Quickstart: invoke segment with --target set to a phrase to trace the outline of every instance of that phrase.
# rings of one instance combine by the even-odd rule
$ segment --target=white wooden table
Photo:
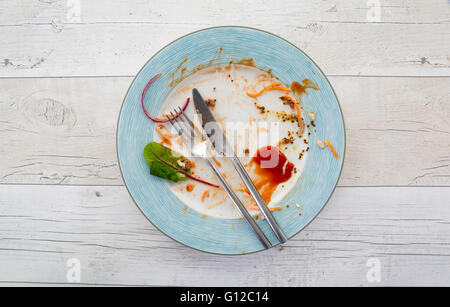
[[[86,284],[216,286],[407,285],[450,285],[450,3],[446,0],[349,0],[221,1],[129,0],[125,1],[89,0],[1,0],[0,8],[0,285],[81,283]],[[118,112],[127,89],[137,71],[160,48],[180,36],[201,28],[231,24],[257,27],[281,35],[308,53],[326,73],[335,89],[343,109],[347,131],[347,150],[343,173],[335,193],[322,213],[304,230],[281,248],[244,256],[216,256],[192,250],[173,241],[154,228],[134,205],[123,184],[116,157],[115,135]],[[79,268],[80,274],[68,274]]]

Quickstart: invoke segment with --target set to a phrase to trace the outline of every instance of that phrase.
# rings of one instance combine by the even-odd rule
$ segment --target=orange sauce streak
[[[209,196],[209,190],[205,190],[202,195],[201,197],[201,201],[204,202],[205,198]]]
[[[172,145],[172,142],[169,140],[173,137],[172,136],[168,131],[166,127],[162,125],[159,125],[155,127],[156,131],[157,131],[161,138],[161,140],[160,144],[162,145],[166,144],[170,146]]]
[[[239,61],[235,63],[238,64],[250,66],[254,66],[253,67],[255,66],[255,62],[253,58],[246,59],[244,58]]]
[[[213,156],[212,155],[212,160],[220,167],[221,167],[221,163]]]
[[[206,207],[208,208],[206,209],[210,209],[215,207],[223,203],[226,199],[226,197],[221,200],[217,202],[216,203]]]
[[[177,72],[181,69],[184,64],[188,61],[188,57],[185,57],[183,61],[178,65],[176,69],[169,77],[169,78],[173,78]]]
[[[259,96],[265,92],[267,90],[269,90],[273,88],[274,87],[281,86],[281,82],[275,82],[268,85],[258,92],[256,93],[251,93],[247,92],[247,95],[254,98]]]
[[[173,144],[171,142],[168,138],[162,137],[162,140],[159,144],[163,145],[166,144],[170,146]]]
[[[285,92],[287,94],[291,93],[290,92],[290,89],[286,87],[280,86],[277,86],[273,87],[267,90],[277,90]]]
[[[237,191],[239,191],[243,193],[246,193],[247,195],[251,195],[247,188],[243,188],[241,189],[237,189]]]
[[[331,143],[327,138],[325,141],[325,142],[332,152],[335,158],[337,159],[339,158],[337,153]]]
[[[281,210],[284,208],[282,207],[278,206],[280,207],[273,207],[269,208],[271,212],[273,212],[277,210]]]

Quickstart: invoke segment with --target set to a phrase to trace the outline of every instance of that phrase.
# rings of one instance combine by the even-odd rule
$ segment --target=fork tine
[[[170,111],[170,114],[172,117],[171,116],[172,120],[176,121],[177,117]]]
[[[179,115],[176,120],[178,124],[182,123],[182,124],[186,129],[186,131],[189,135],[191,139],[194,139],[195,136],[195,134],[196,136],[194,127],[190,124],[186,122],[187,117],[184,114],[183,116],[183,112],[180,112]]]
[[[168,121],[171,125],[176,131],[178,135],[181,135],[182,133],[182,131],[177,127],[175,125],[172,121],[172,119],[167,115],[164,116],[168,119]]]
[[[203,140],[205,139],[203,133],[199,131],[196,128],[195,124],[190,120],[188,116],[186,116],[181,108],[182,107],[178,107],[180,111],[180,118],[181,118],[188,122],[188,123],[185,124],[189,127],[194,135],[199,135],[202,139]]]
[[[172,112],[170,112],[170,116],[168,115],[166,115],[169,121],[172,125],[177,131],[180,136],[182,136],[184,133],[183,127],[180,124],[176,119],[176,118]]]
[[[181,108],[182,107],[178,107],[180,111],[180,115],[182,115],[179,117],[182,117],[186,120],[188,121],[192,128],[193,126],[194,128],[194,123],[185,115]]]
[[[184,131],[186,130],[182,127],[185,125],[182,125],[178,119],[178,116],[174,115],[170,110],[171,121],[172,121],[178,125],[179,129],[181,132],[182,133],[186,132]]]
[[[185,134],[182,127],[180,127],[179,123],[178,123],[173,120],[173,116],[172,119],[170,116],[166,115],[167,118],[170,123],[174,128],[179,136],[186,142],[188,142],[188,139]]]

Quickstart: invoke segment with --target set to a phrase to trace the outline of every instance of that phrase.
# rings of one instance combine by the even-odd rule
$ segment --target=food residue
[[[275,207],[271,207],[269,208],[271,212],[272,212],[283,209],[283,207],[279,206]]]
[[[204,100],[207,106],[214,107],[215,107],[216,103],[216,99],[207,99],[205,100]]]
[[[218,167],[221,167],[222,166],[220,162],[216,159],[217,158],[213,156],[211,157],[214,162],[215,162]]]
[[[209,190],[205,190],[202,195],[201,197],[201,201],[204,202],[205,198],[208,197],[209,197]]]
[[[273,193],[280,183],[286,182],[291,177],[293,172],[294,164],[288,161],[285,155],[274,146],[267,146],[259,149],[256,154],[252,159],[250,163],[256,176],[255,185],[266,203],[270,202]]]
[[[191,169],[193,165],[191,161],[187,159],[183,161],[179,160],[177,160],[177,163],[180,168],[187,171],[187,170],[191,170]]]
[[[263,94],[265,91],[270,90],[277,90],[282,91],[286,93],[290,93],[290,89],[282,86],[281,82],[274,82],[264,87],[263,89],[256,93],[251,93],[247,92],[247,95],[251,97],[255,98]]]
[[[305,79],[302,81],[303,85],[300,83],[296,81],[292,82],[291,87],[292,90],[294,94],[298,94],[296,95],[301,96],[304,94],[308,94],[306,90],[306,89],[310,88],[316,90],[318,90],[319,89],[317,85],[313,83],[310,79]]]
[[[292,108],[295,106],[297,114],[297,121],[299,129],[298,131],[298,135],[301,136],[303,133],[305,128],[305,124],[302,116],[300,106],[298,102],[292,97],[288,95],[285,95],[279,98],[284,102],[282,103],[288,103]]]
[[[333,154],[336,159],[338,159],[338,155],[331,143],[328,139],[325,139],[325,142],[328,147],[329,147]]]
[[[324,148],[327,146],[319,139],[317,139],[317,144],[320,148]]]

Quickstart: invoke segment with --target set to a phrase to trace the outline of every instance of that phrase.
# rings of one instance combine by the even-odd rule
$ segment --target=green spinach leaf
[[[150,167],[150,174],[166,179],[176,182],[188,179],[188,177],[184,173],[191,174],[190,170],[186,170],[181,168],[177,161],[184,162],[188,160],[180,154],[175,152],[168,148],[156,142],[151,142],[145,146],[144,151],[144,156],[147,162]]]

